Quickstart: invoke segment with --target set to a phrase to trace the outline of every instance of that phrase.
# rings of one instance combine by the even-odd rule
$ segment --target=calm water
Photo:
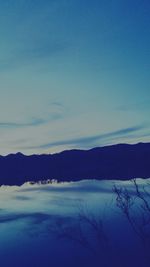
[[[25,185],[21,187],[2,187],[0,191],[0,261],[2,267],[7,267],[11,266],[16,267],[31,267],[88,266],[94,267],[103,266],[113,266],[128,267],[132,266],[147,267],[145,252],[143,247],[139,239],[131,228],[127,220],[116,206],[116,197],[112,191],[114,182],[107,182],[87,181],[83,182],[58,185]],[[126,183],[122,186],[126,186],[132,193],[133,189],[131,184]]]

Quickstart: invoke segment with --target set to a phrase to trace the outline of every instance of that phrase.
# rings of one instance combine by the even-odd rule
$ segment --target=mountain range
[[[121,144],[95,148],[88,150],[69,150],[54,154],[31,155],[27,156],[21,153],[11,154],[4,156],[0,156],[0,185],[20,185],[28,181],[33,181],[35,182],[50,179],[56,179],[59,181],[76,181],[84,179],[99,179],[97,180],[106,179],[108,180],[115,179],[125,180],[135,178],[150,178],[150,143],[139,143],[134,145],[126,144]]]

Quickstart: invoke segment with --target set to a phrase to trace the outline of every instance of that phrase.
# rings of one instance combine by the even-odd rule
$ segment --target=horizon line
[[[138,142],[134,143],[119,143],[111,144],[100,146],[93,147],[86,149],[77,148],[71,149],[66,149],[58,152],[50,153],[41,153],[25,154],[20,151],[19,151],[15,153],[11,153],[11,152],[5,155],[0,154],[0,157],[5,157],[13,155],[17,155],[18,153],[18,155],[27,156],[33,156],[38,155],[36,156],[49,155],[53,155],[60,154],[65,152],[74,151],[88,151],[99,148],[99,149],[102,148],[116,146],[120,145],[124,145],[133,146],[141,144],[150,144],[150,142]]]

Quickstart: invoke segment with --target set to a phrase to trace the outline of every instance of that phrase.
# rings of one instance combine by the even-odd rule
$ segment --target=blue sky
[[[125,142],[127,143],[150,142],[150,65],[150,4],[148,0],[116,0],[112,1],[108,0],[79,1],[67,0],[44,0],[1,0],[0,5],[0,115],[0,155],[20,151],[26,154],[41,153],[54,153],[65,149],[80,148],[87,149],[92,147]]]

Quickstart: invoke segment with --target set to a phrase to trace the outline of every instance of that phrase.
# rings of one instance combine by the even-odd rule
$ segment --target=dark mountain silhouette
[[[150,143],[140,143],[135,145],[121,144],[90,149],[91,150],[70,150],[55,154],[26,156],[20,153],[14,154],[10,154],[6,156],[0,156],[0,185],[4,184],[7,185],[20,185],[27,181],[35,181],[51,179],[56,179],[59,181],[75,181],[83,179],[119,179],[123,180],[140,177],[141,178],[146,178],[150,177]]]

